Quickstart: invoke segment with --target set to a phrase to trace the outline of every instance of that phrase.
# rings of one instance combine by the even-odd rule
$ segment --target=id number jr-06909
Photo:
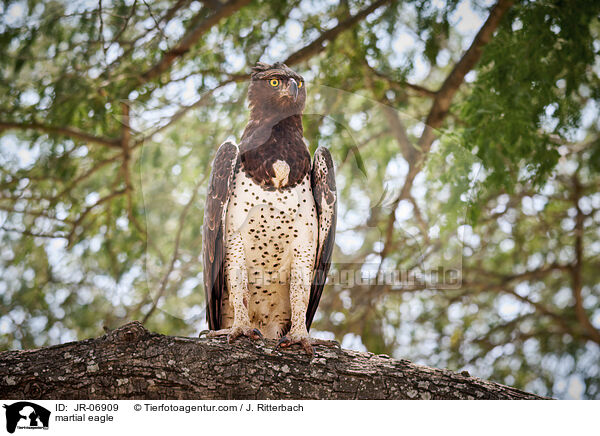
[[[118,411],[119,406],[115,403],[92,403],[88,404],[82,403],[77,403],[74,410],[76,412],[82,411],[80,412],[99,412],[103,411],[114,412]]]

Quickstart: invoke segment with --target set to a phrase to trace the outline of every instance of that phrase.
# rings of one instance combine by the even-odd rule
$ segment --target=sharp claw
[[[308,355],[312,357],[315,353],[314,347],[311,344],[309,340],[303,340],[302,339],[301,344]]]
[[[262,339],[263,337],[262,333],[256,328],[251,330],[241,329],[234,329],[227,334],[227,342],[230,344],[235,340],[241,336],[245,336],[252,340]]]
[[[275,349],[284,348],[290,345],[289,342],[290,342],[289,338],[286,337],[288,336],[283,336],[278,342],[275,348]]]
[[[278,342],[275,348],[276,350],[280,348],[285,348],[289,347],[294,344],[298,344],[302,346],[306,353],[311,357],[313,357],[315,353],[314,347],[312,345],[309,339],[304,339],[293,341],[285,335]]]
[[[243,334],[242,332],[234,332],[227,335],[227,340],[230,345],[232,342]]]
[[[204,335],[208,336],[208,335],[210,331],[211,330],[205,330],[201,331],[198,335],[198,337],[202,337]]]

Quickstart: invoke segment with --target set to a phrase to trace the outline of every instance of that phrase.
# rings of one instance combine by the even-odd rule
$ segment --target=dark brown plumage
[[[303,132],[300,115],[293,115],[280,121],[272,127],[271,135],[267,141],[261,144],[243,140],[247,138],[252,138],[253,132],[261,128],[251,122],[246,129],[240,145],[240,153],[242,169],[257,183],[267,189],[275,189],[273,182],[275,175],[273,168],[273,163],[278,160],[286,162],[290,168],[288,182],[280,188],[290,188],[296,186],[306,175],[311,167],[310,155],[303,141]]]
[[[214,160],[209,182],[209,189],[205,205],[203,227],[203,273],[207,311],[207,319],[210,329],[219,329],[221,314],[221,301],[225,287],[224,260],[225,256],[223,212],[227,204],[230,193],[231,180],[238,164],[238,151],[236,146],[228,141],[220,146]]]
[[[293,187],[303,179],[310,169],[310,155],[304,142],[301,114],[304,107],[306,96],[305,87],[298,88],[297,99],[293,99],[288,93],[290,79],[302,84],[303,78],[283,64],[277,63],[271,66],[260,62],[253,70],[251,83],[248,94],[250,109],[250,119],[244,131],[240,145],[240,153],[242,168],[255,182],[266,188],[274,188],[272,181],[274,176],[273,163],[279,159],[289,164],[290,170],[287,183],[283,188]],[[269,83],[272,78],[282,81],[275,91]]]
[[[317,309],[330,267],[331,258],[334,246],[335,232],[337,221],[337,200],[333,161],[328,150],[324,148],[320,148],[316,151],[311,176],[311,185],[316,205],[320,231],[322,227],[327,229],[324,235],[320,234],[319,241],[315,263],[314,274],[306,318],[307,327],[309,330]],[[326,213],[327,208],[331,208],[333,212],[329,218]],[[318,163],[323,163],[325,170],[320,169]],[[329,219],[329,223],[325,222]]]

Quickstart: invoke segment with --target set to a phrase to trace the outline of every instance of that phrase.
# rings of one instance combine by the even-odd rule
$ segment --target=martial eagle
[[[219,147],[212,166],[203,222],[203,260],[209,336],[227,335],[230,341],[242,335],[255,339],[262,337],[278,339],[281,347],[300,344],[312,355],[312,344],[325,342],[310,338],[308,333],[320,299],[329,269],[334,242],[337,211],[337,199],[333,162],[329,151],[323,147],[317,148],[311,166],[311,157],[303,136],[302,118],[306,97],[306,84],[302,77],[282,63],[269,64],[259,63],[252,70],[248,94],[250,118],[238,146],[228,141]]]

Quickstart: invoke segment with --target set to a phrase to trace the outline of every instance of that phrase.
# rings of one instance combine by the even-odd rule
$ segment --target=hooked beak
[[[297,99],[298,93],[298,86],[296,81],[292,78],[289,79],[288,91],[289,95],[294,98],[294,103]]]

